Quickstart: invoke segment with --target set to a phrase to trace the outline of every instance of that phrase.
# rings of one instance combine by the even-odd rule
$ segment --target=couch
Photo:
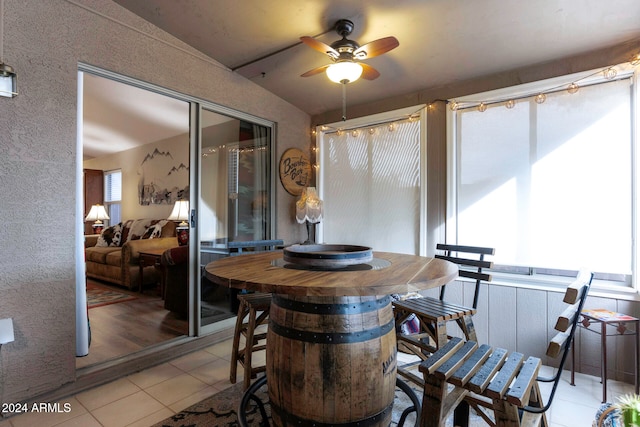
[[[151,250],[167,249],[178,246],[175,223],[167,220],[138,219],[126,221],[104,229],[101,234],[85,236],[85,260],[87,277],[105,281],[125,287],[131,290],[138,290],[140,285],[139,253]],[[154,266],[147,266],[143,273],[144,281],[143,286],[159,282],[159,273]]]
[[[188,276],[188,246],[179,246],[179,247],[168,249],[162,254],[160,262],[163,267],[165,289],[164,290],[164,308],[175,313],[182,318],[187,318],[189,309],[188,297],[189,295],[188,289],[189,285]]]
[[[189,310],[189,259],[188,246],[179,246],[165,251],[161,257],[160,262],[164,276],[164,308],[174,313],[181,318],[187,318]],[[202,276],[201,281],[201,300],[202,308],[206,310],[208,308],[217,305],[221,302],[226,302],[229,297],[229,289],[209,281],[206,277]]]

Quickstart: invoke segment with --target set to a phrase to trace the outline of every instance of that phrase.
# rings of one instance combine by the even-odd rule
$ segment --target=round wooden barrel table
[[[285,262],[281,251],[218,259],[205,267],[207,278],[224,286],[273,293],[267,341],[267,379],[273,423],[280,426],[323,425],[350,425],[389,426],[396,379],[396,345],[393,313],[389,294],[410,292],[436,287],[449,282],[457,277],[458,269],[455,264],[440,259],[393,253],[373,252],[373,259],[366,263],[334,269],[314,268]]]

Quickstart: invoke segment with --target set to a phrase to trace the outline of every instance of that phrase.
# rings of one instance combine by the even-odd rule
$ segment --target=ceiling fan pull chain
[[[342,86],[342,106],[343,111],[342,120],[345,121],[346,121],[346,82],[343,81]]]

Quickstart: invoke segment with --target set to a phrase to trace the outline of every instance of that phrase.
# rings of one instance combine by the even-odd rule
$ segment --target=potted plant
[[[621,410],[624,424],[625,427],[640,427],[640,396],[636,394],[628,394],[619,398],[618,406]]]

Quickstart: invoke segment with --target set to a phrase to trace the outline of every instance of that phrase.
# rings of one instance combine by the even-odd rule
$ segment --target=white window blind
[[[454,112],[456,135],[456,226],[457,242],[461,244],[496,247],[495,263],[534,268],[574,270],[586,267],[598,272],[629,275],[632,268],[632,90],[630,77],[625,79],[582,87],[575,95],[562,91],[548,94],[545,103],[537,104],[533,98],[520,100],[513,109],[496,106],[479,113],[475,108]]]
[[[350,244],[371,246],[374,250],[414,254],[419,253],[420,220],[420,148],[419,121],[407,121],[386,125],[368,127],[358,131],[328,134],[322,139],[320,152],[321,196],[324,204],[323,233],[323,243]]]
[[[121,220],[121,209],[122,187],[122,175],[121,170],[105,171],[104,178],[104,192],[105,208],[107,209],[110,219],[108,224],[118,224]]]

